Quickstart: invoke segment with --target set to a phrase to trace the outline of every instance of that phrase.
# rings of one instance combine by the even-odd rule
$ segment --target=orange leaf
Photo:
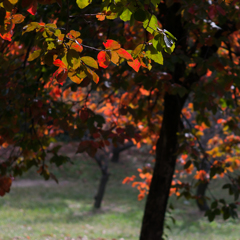
[[[120,57],[121,57],[127,60],[133,60],[133,58],[130,53],[128,53],[125,49],[121,48],[116,51]]]
[[[114,64],[118,65],[119,61],[119,55],[114,51],[112,51],[111,54],[111,60]]]
[[[11,31],[9,32],[2,35],[1,33],[0,36],[0,37],[5,40],[9,41],[13,40],[11,38],[13,34],[13,31]]]
[[[87,68],[87,72],[86,73],[90,79],[91,78],[96,84],[99,82],[99,76],[93,71],[89,68]]]
[[[21,14],[16,14],[12,16],[13,19],[13,23],[18,24],[24,21],[25,17]]]
[[[128,65],[131,66],[137,73],[139,71],[141,64],[137,58],[135,60],[131,61],[127,61]]]
[[[71,49],[73,49],[78,52],[82,52],[83,48],[80,44],[74,43],[71,45]]]
[[[99,66],[103,68],[107,68],[109,66],[110,62],[110,58],[108,54],[106,53],[108,52],[102,51],[100,52],[99,52],[97,57],[99,65]]]
[[[71,39],[75,39],[79,37],[80,36],[80,32],[73,30],[71,30],[67,35],[67,37]]]
[[[113,50],[119,49],[121,47],[119,43],[113,40],[107,40],[107,42],[102,44],[104,45],[106,49]]]
[[[106,20],[105,19],[106,15],[102,13],[100,13],[96,15],[96,18],[100,21]]]

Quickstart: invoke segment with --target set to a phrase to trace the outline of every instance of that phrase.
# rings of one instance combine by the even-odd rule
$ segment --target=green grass
[[[52,181],[48,182],[44,182],[38,177],[34,177],[35,171],[33,170],[24,176],[22,180],[17,180],[13,186],[10,193],[0,199],[0,239],[5,240],[15,239],[54,240],[63,240],[82,239],[86,240],[95,239],[138,240],[145,201],[137,201],[137,190],[121,183],[124,177],[136,174],[136,166],[141,166],[144,159],[144,155],[138,162],[135,156],[124,154],[121,159],[121,163],[117,164],[110,164],[110,172],[111,174],[102,206],[101,210],[93,210],[93,198],[96,192],[100,175],[99,169],[93,160],[77,156],[73,158],[75,165],[68,164],[62,168],[53,170],[54,174],[60,179],[60,184],[57,184]],[[172,231],[167,230],[170,239],[177,240],[188,240],[192,239],[201,240],[219,239],[240,240],[240,220],[229,220],[225,222],[218,218],[216,222],[209,223],[197,209],[195,203],[180,199],[177,203],[175,197],[171,197],[171,201],[176,207],[173,213],[173,217],[177,220],[176,225],[170,224],[170,218],[167,222],[171,225]]]

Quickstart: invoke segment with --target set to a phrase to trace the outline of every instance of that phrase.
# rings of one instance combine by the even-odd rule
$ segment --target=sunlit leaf
[[[93,0],[77,0],[77,2],[76,0],[77,4],[79,7],[80,8],[82,9],[88,6],[92,1]]]
[[[110,57],[108,53],[105,51],[101,51],[99,52],[97,57],[98,61],[100,67],[107,68],[111,61],[110,62]]]
[[[35,51],[29,55],[28,59],[26,60],[31,61],[32,61],[40,56],[41,50],[37,50]]]
[[[109,40],[111,39],[108,40],[102,44],[104,45],[106,49],[111,50],[115,50],[120,48],[121,46],[119,43],[113,40]]]
[[[83,56],[85,57],[81,57],[81,61],[82,61],[87,65],[94,68],[98,69],[98,65],[96,60],[91,57],[87,56]]]
[[[137,73],[139,71],[141,64],[137,58],[136,59],[127,61],[128,65],[131,66]]]
[[[121,57],[127,60],[133,60],[133,58],[131,54],[124,49],[123,48],[119,48],[121,49],[116,50],[117,54]]]

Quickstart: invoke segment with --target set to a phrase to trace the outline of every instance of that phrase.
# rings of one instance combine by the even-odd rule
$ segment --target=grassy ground
[[[121,164],[110,164],[110,168],[111,176],[104,199],[101,210],[93,210],[93,198],[96,192],[100,176],[100,172],[96,164],[93,160],[80,157],[73,157],[75,165],[67,165],[60,169],[55,169],[54,173],[60,180],[60,184],[50,181],[46,182],[38,178],[34,177],[34,170],[32,171],[22,179],[14,182],[11,192],[0,199],[0,239],[5,240],[11,239],[58,240],[86,240],[95,239],[138,240],[145,201],[137,201],[137,191],[129,186],[121,184],[123,178],[136,173],[136,165],[141,165],[144,157],[139,162],[135,156],[123,154],[121,160]],[[176,240],[201,239],[240,240],[240,220],[229,220],[224,222],[220,219],[210,224],[197,209],[194,202],[189,202],[183,199],[178,202],[172,196],[171,201],[176,207],[173,213],[174,217],[177,221],[176,225],[170,224],[172,231],[167,230],[170,239]]]

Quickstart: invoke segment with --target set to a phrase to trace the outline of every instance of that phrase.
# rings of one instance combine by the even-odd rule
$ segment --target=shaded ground
[[[101,209],[97,211],[93,209],[93,198],[96,192],[100,176],[100,172],[95,162],[85,156],[79,156],[73,155],[72,159],[75,165],[67,164],[60,168],[53,168],[53,171],[60,181],[57,185],[53,180],[45,181],[36,176],[36,169],[34,169],[24,176],[22,180],[17,179],[13,182],[13,186],[10,193],[3,198],[0,198],[0,239],[4,240],[23,239],[46,240],[84,240],[102,239],[113,240],[137,240],[139,235],[144,206],[144,201],[137,201],[137,190],[128,185],[122,185],[122,181],[125,176],[130,176],[137,173],[136,168],[141,166],[145,161],[146,157],[140,154],[136,155],[135,149],[121,155],[121,163],[117,164],[110,164],[110,179]],[[167,231],[170,240],[208,240],[212,239],[229,240],[240,240],[240,224],[239,220],[229,220],[225,222],[219,218],[217,221],[210,224],[197,209],[194,201],[186,201],[184,198],[177,201],[175,197],[171,197],[171,201],[175,207],[172,216],[177,220],[174,226],[168,216],[167,221],[173,232]],[[220,183],[219,181],[212,184],[213,192],[219,195],[223,195],[227,192],[216,190]]]

